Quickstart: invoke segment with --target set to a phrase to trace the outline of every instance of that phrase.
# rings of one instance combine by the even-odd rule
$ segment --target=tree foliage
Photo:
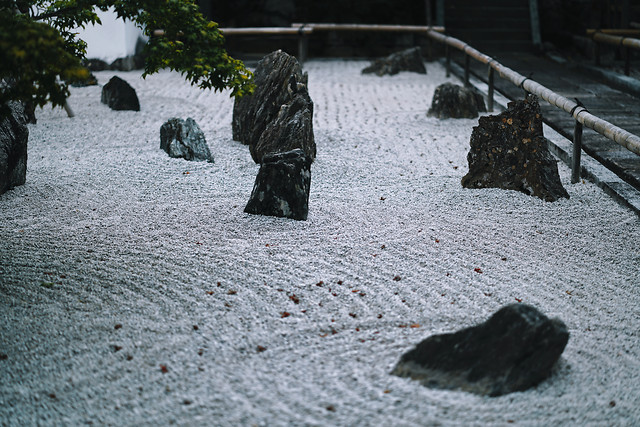
[[[199,11],[193,0],[0,0],[0,78],[4,83],[0,84],[0,106],[11,100],[29,101],[41,107],[49,102],[56,106],[63,105],[70,92],[65,80],[86,78],[88,71],[81,65],[86,53],[86,44],[73,31],[77,28],[101,23],[96,11],[114,10],[118,17],[133,21],[150,39],[145,48],[144,54],[146,58],[143,78],[164,68],[181,72],[187,80],[203,89],[222,90],[228,88],[233,96],[240,96],[253,92],[252,75],[240,61],[230,57],[224,49],[224,38],[216,23],[206,20]],[[153,31],[163,29],[165,35],[153,36]]]

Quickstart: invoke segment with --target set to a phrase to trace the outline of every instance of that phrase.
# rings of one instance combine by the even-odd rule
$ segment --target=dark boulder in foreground
[[[260,60],[254,73],[255,91],[253,95],[236,98],[234,106],[232,123],[233,139],[249,146],[255,162],[261,163],[263,155],[269,152],[283,152],[295,148],[302,148],[312,160],[315,156],[315,145],[311,123],[313,111],[313,104],[308,94],[307,83],[308,78],[295,58],[279,50],[271,53]],[[263,138],[263,134],[270,126],[270,133]],[[303,140],[297,141],[291,138],[302,136]],[[275,120],[279,120],[276,124],[272,124]],[[287,111],[281,112],[284,107]],[[255,147],[259,144],[260,148]]]
[[[139,101],[135,91],[126,81],[114,75],[110,80],[102,89],[102,93],[101,102],[108,105],[112,110],[127,110],[140,111]]]
[[[190,160],[214,162],[214,158],[206,142],[204,134],[195,121],[191,117],[186,120],[178,118],[172,118],[162,125],[160,131],[160,148],[169,154],[170,157]]]
[[[27,124],[28,114],[23,103],[12,101],[5,106],[7,114],[0,122],[0,194],[5,192],[16,186],[26,183],[28,130]]]
[[[289,151],[298,148],[302,149],[310,159],[314,159],[316,155],[316,146],[314,138],[312,122],[313,114],[313,103],[306,91],[300,91],[294,95],[293,99],[281,107],[277,115],[267,126],[255,145],[250,145],[250,150],[253,160],[257,163],[261,163],[265,155],[270,154]]]
[[[480,117],[478,126],[474,127],[470,142],[471,148],[468,154],[469,172],[461,179],[464,188],[499,188],[520,191],[548,201],[555,201],[561,198],[570,198],[562,185],[558,173],[557,162],[548,149],[547,140],[543,137],[542,117],[537,99],[534,95],[528,95],[524,100],[509,102],[507,110],[498,115]]]
[[[427,114],[430,117],[436,117],[441,119],[452,118],[474,118],[478,117],[478,113],[486,111],[484,100],[481,94],[472,89],[450,83],[444,83],[436,88],[432,101],[432,105]]]
[[[371,65],[362,70],[362,74],[374,73],[379,76],[388,75],[395,75],[402,71],[417,72],[415,73],[426,74],[426,69],[423,62],[420,47],[414,47],[398,52],[392,54],[384,58],[380,58],[373,61]]]
[[[288,152],[272,154],[268,154],[264,157],[258,173],[250,199],[244,210],[246,213],[289,218],[297,220],[306,220],[308,215],[308,203],[311,177],[310,168],[312,161],[302,149],[295,149]]]
[[[392,374],[417,380],[427,387],[453,390],[457,389],[490,396],[498,396],[517,391],[523,391],[536,385],[550,376],[553,367],[565,348],[569,335],[565,324],[557,319],[549,319],[533,307],[522,304],[514,304],[503,307],[484,323],[452,333],[432,336],[419,343],[415,348],[402,356]]]

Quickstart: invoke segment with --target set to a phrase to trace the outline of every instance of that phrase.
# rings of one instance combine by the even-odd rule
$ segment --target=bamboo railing
[[[640,39],[632,37],[628,37],[627,35],[640,36],[640,30],[636,29],[604,29],[600,30],[590,29],[586,32],[596,43],[595,61],[596,65],[600,65],[600,51],[598,43],[603,43],[625,48],[625,61],[624,74],[628,76],[630,73],[630,49],[640,49]]]
[[[427,35],[437,41],[442,43],[446,46],[455,48],[465,53],[465,84],[469,84],[469,57],[488,65],[489,81],[489,105],[493,106],[493,74],[495,70],[500,76],[528,92],[533,94],[572,115],[575,120],[574,139],[572,167],[572,182],[578,182],[580,175],[580,166],[579,162],[581,146],[582,126],[586,126],[609,139],[614,141],[636,154],[640,155],[640,137],[635,135],[608,122],[592,114],[584,107],[554,92],[531,79],[516,72],[458,39],[431,30]],[[447,48],[447,73],[449,68],[450,56]]]

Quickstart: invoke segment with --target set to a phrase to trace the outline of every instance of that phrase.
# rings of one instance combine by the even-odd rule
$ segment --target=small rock
[[[183,158],[187,160],[206,161],[213,163],[214,159],[206,142],[204,134],[195,121],[191,117],[186,120],[178,118],[171,118],[161,126],[160,133],[160,148],[167,152],[171,158]]]
[[[88,69],[87,70],[88,74],[87,77],[83,79],[79,78],[74,78],[67,80],[67,83],[74,87],[83,87],[97,85],[98,83],[97,79],[93,73]]]
[[[555,201],[561,198],[570,198],[562,185],[558,173],[557,162],[548,150],[548,141],[543,137],[542,116],[536,95],[528,95],[525,99],[509,103],[507,110],[498,115],[480,117],[478,126],[474,127],[470,142],[471,149],[468,154],[469,172],[461,179],[464,188],[499,188],[520,191],[547,201]]]
[[[249,201],[245,208],[245,213],[282,217],[298,220],[306,220],[308,213],[308,202],[311,178],[310,168],[311,160],[302,149],[295,149],[284,153],[268,154],[263,158]]]
[[[101,102],[108,105],[112,110],[127,110],[140,111],[139,101],[135,91],[126,81],[114,75],[110,80],[102,89],[102,93]]]
[[[115,60],[111,63],[109,67],[111,70],[122,71],[129,71],[136,70],[144,68],[144,57],[141,55],[132,55],[120,58]]]
[[[91,71],[101,71],[108,70],[110,65],[106,62],[100,59],[95,58],[91,58],[84,61],[84,65]]]
[[[362,70],[362,74],[374,73],[379,76],[387,75],[395,75],[402,71],[417,72],[415,73],[426,74],[426,69],[423,62],[420,47],[414,47],[398,52],[392,54],[384,58],[377,59],[372,62],[371,65]]]
[[[472,89],[450,83],[444,83],[436,88],[432,100],[432,104],[427,114],[430,117],[436,117],[441,119],[452,118],[474,118],[478,117],[478,112],[486,112],[484,100],[481,94]]]
[[[498,396],[517,391],[523,391],[536,385],[550,376],[553,367],[565,348],[569,335],[566,325],[560,319],[549,319],[533,307],[523,304],[514,304],[503,307],[484,323],[452,333],[432,336],[422,341],[413,349],[403,355],[391,374],[418,380],[427,387],[452,390],[457,389],[490,396]]]
[[[23,102],[12,101],[3,106],[2,112],[8,113],[0,120],[0,194],[5,192],[16,186],[22,185],[26,182],[27,160],[27,145],[29,132],[27,127],[28,113]]]

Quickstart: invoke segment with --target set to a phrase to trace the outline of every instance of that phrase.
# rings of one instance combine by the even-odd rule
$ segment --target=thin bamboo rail
[[[463,51],[467,55],[489,66],[499,73],[501,77],[548,102],[572,115],[576,121],[623,146],[636,154],[640,155],[640,137],[616,126],[590,113],[587,109],[528,78],[501,64],[492,58],[478,51],[460,40],[431,30],[428,35],[435,40]]]
[[[366,31],[389,32],[404,32],[427,33],[430,31],[444,32],[444,27],[440,26],[418,26],[396,25],[385,25],[363,24],[343,24],[321,23],[293,23],[291,27],[298,28],[311,28],[316,31]]]
[[[640,49],[640,39],[635,38],[612,35],[600,32],[596,32],[591,34],[592,39],[597,42],[600,42],[618,46],[623,46],[638,49]]]

